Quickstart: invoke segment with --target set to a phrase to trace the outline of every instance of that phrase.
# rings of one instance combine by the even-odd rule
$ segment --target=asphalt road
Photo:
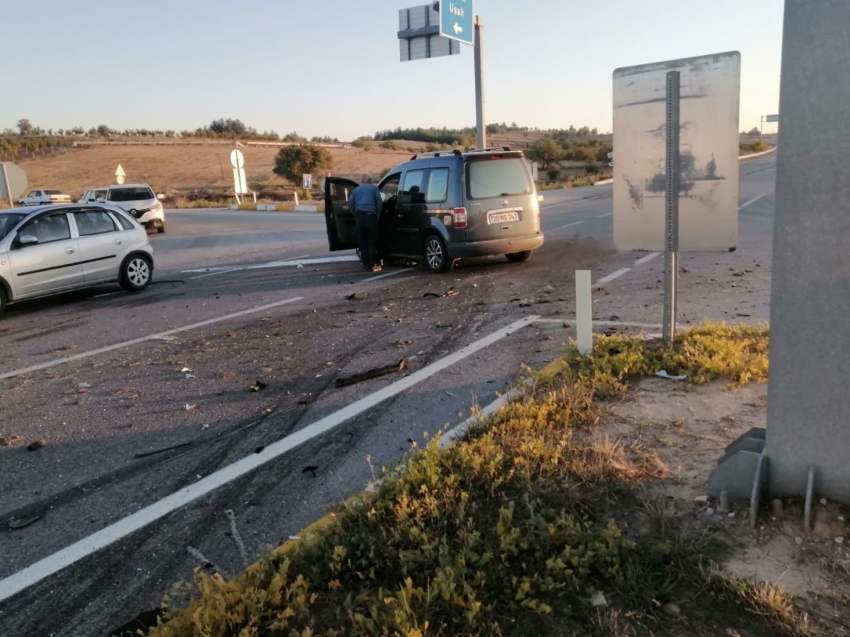
[[[125,520],[173,494],[199,488],[238,462],[262,460],[287,441],[302,443],[231,480],[48,576],[0,605],[0,635],[106,635],[142,610],[156,607],[173,582],[190,580],[196,565],[232,575],[258,556],[264,545],[277,545],[319,516],[323,507],[363,488],[382,467],[395,463],[414,442],[468,416],[473,405],[490,403],[517,379],[522,364],[538,366],[552,359],[572,333],[574,270],[594,271],[594,313],[605,329],[631,331],[630,322],[651,326],[660,321],[662,259],[649,254],[617,253],[612,246],[612,188],[605,186],[546,193],[542,219],[547,244],[526,263],[512,265],[502,258],[464,263],[443,277],[398,264],[377,276],[360,271],[350,252],[329,255],[322,214],[168,211],[168,234],[150,236],[158,255],[154,286],[135,296],[110,286],[12,307],[0,323],[0,435],[20,436],[23,442],[0,450],[0,598],[14,575],[36,563],[51,570],[51,555]],[[680,298],[682,324],[711,320],[767,321],[775,158],[742,164],[740,246],[735,253],[683,255]],[[403,372],[338,389],[334,380],[403,360],[410,366]],[[499,330],[531,316],[541,316],[503,338]],[[29,452],[26,445],[43,438],[47,446]],[[244,539],[244,554],[233,534]]]

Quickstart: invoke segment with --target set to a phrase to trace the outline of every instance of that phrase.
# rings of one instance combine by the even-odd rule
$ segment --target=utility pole
[[[475,68],[476,115],[477,141],[477,145],[478,149],[483,149],[487,147],[487,135],[485,117],[485,107],[486,103],[485,94],[485,81],[483,65],[483,36],[484,26],[479,16],[475,16],[474,56]]]

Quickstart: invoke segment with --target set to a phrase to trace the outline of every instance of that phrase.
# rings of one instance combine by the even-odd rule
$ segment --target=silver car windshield
[[[154,199],[155,197],[151,189],[144,187],[138,188],[129,188],[111,189],[108,194],[107,200],[117,202],[139,201],[144,200]]]

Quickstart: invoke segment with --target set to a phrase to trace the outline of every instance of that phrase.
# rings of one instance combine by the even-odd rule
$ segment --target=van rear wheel
[[[532,253],[532,250],[528,250],[515,253],[510,253],[506,255],[507,259],[511,262],[517,263],[527,261],[530,257]]]
[[[425,258],[426,264],[429,270],[434,273],[444,273],[449,271],[453,265],[453,260],[449,258],[444,242],[438,235],[432,234],[426,239],[425,246]]]

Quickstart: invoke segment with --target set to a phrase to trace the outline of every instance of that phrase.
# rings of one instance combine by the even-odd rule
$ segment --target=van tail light
[[[466,228],[468,224],[468,216],[466,208],[461,207],[452,209],[453,225],[456,228]]]

